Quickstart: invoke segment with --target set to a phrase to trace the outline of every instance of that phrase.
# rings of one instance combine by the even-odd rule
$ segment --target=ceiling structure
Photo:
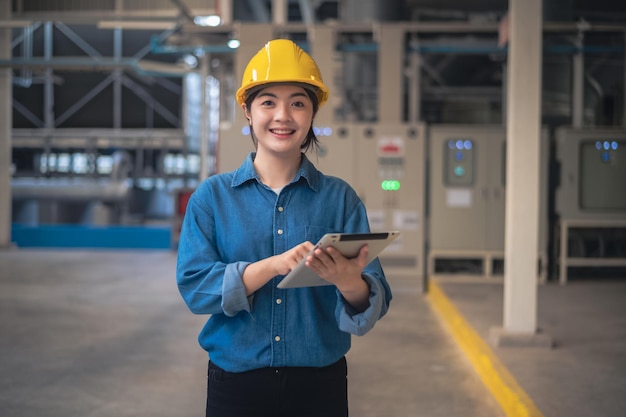
[[[422,115],[426,121],[441,121],[446,111],[459,115],[459,105],[475,109],[477,101],[485,106],[488,112],[499,115],[501,111],[503,78],[506,53],[497,46],[497,28],[508,8],[508,0],[165,0],[105,0],[79,1],[12,0],[12,17],[10,22],[0,20],[0,24],[32,25],[45,21],[54,22],[55,30],[66,36],[73,32],[73,42],[63,45],[55,34],[54,50],[70,56],[72,49],[88,51],[81,59],[56,59],[53,63],[58,71],[86,68],[132,71],[148,81],[152,75],[185,73],[180,56],[193,56],[200,45],[207,52],[223,52],[237,22],[291,25],[303,33],[310,23],[340,22],[341,27],[352,24],[372,32],[372,23],[379,21],[412,25],[419,30],[407,44],[421,53]],[[544,43],[553,53],[544,59],[544,107],[547,113],[557,118],[568,118],[571,106],[572,54],[576,51],[580,27],[585,29],[584,41],[602,53],[590,55],[586,63],[586,88],[590,90],[589,116],[602,101],[618,103],[624,92],[615,86],[619,79],[623,85],[623,59],[624,29],[600,33],[589,28],[604,25],[623,28],[626,17],[626,3],[612,0],[544,0],[544,21],[564,23],[570,32],[546,32]],[[366,53],[376,51],[372,35],[343,34],[339,40],[340,46],[359,47],[364,51],[356,60],[346,59],[343,77],[344,102],[337,113],[340,117],[375,120],[375,116],[366,103],[375,101],[375,95],[366,88],[375,84],[375,60]],[[114,46],[100,44],[116,27],[131,30],[132,36],[124,36],[122,50],[128,50],[131,42],[150,43],[149,49],[132,46],[134,57],[114,56]],[[52,64],[42,57],[43,51],[34,51],[31,56],[21,56],[20,48],[14,48],[13,66],[23,68],[25,61],[31,69],[40,70]],[[193,24],[194,17],[218,13],[224,21],[221,27],[202,28]],[[125,82],[126,88],[137,87],[126,78],[110,78],[108,83]],[[227,58],[220,62],[226,73],[234,70]],[[93,42],[95,54],[83,45]],[[163,109],[162,114],[165,119],[174,119]],[[81,28],[91,24],[91,31]],[[27,92],[18,89],[18,95]]]
[[[353,0],[227,0],[157,0],[153,1],[139,0],[108,0],[86,1],[58,0],[53,2],[41,0],[12,0],[12,8],[13,18],[74,18],[87,22],[92,19],[109,17],[124,18],[147,18],[154,21],[171,19],[173,15],[191,17],[201,13],[224,13],[225,6],[232,9],[232,19],[243,21],[270,22],[272,18],[272,7],[286,7],[289,21],[303,21],[309,23],[323,22],[329,19],[352,20],[357,9],[371,14],[367,19],[381,19],[419,21],[432,20],[464,20],[481,19],[500,16],[506,12],[508,5],[508,0],[388,0],[384,1],[376,0],[357,1]],[[626,17],[626,2],[611,0],[544,0],[544,14],[547,20],[555,21],[584,19],[596,22],[623,22]]]
[[[336,28],[334,63],[332,112],[336,123],[378,122],[379,74],[377,33],[384,22],[403,31],[403,61],[383,75],[402,78],[404,87],[399,95],[404,122],[502,124],[505,112],[507,50],[499,44],[498,27],[507,12],[509,0],[24,0],[11,0],[11,19],[0,16],[0,27],[12,28],[10,59],[0,59],[0,66],[13,68],[13,161],[20,176],[41,175],[38,159],[43,149],[52,156],[83,148],[89,153],[123,149],[135,155],[135,177],[152,179],[184,174],[160,171],[159,158],[183,161],[191,153],[215,155],[214,148],[202,150],[203,143],[213,147],[220,126],[234,126],[238,112],[232,99],[240,78],[236,60],[251,51],[251,44],[234,51],[225,44],[240,28],[262,22],[272,26],[273,36],[285,35],[306,46],[312,25]],[[621,125],[626,119],[625,53],[626,0],[544,0],[542,122],[550,127],[572,124],[578,108],[586,126]],[[201,96],[189,101],[208,79],[217,80],[218,100],[206,110],[219,109],[215,118],[203,118],[199,111],[207,105]],[[201,27],[193,23],[195,16],[220,15],[223,24],[216,27]],[[203,165],[199,169],[202,178],[214,169]],[[210,129],[200,129],[201,120],[210,120]]]

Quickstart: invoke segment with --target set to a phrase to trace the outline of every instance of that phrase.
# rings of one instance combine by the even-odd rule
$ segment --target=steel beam
[[[11,167],[11,152],[12,146],[11,139],[12,117],[12,108],[11,103],[13,94],[12,89],[12,71],[8,68],[0,68],[0,248],[6,248],[11,246],[11,218],[12,202],[10,181],[12,168]],[[0,59],[7,59],[11,57],[11,28],[0,28]],[[0,0],[0,13],[4,16],[10,17],[11,13],[11,0]]]

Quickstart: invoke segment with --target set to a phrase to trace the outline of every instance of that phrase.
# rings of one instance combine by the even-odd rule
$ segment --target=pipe
[[[155,54],[199,54],[200,52],[209,53],[233,53],[236,51],[226,45],[207,45],[185,46],[180,46],[164,45],[162,41],[156,37],[152,37],[150,41],[151,52]]]
[[[141,75],[150,76],[179,77],[185,75],[188,71],[180,67],[157,62],[151,62],[134,58],[126,58],[122,59],[106,58],[62,57],[58,57],[50,59],[34,57],[35,58],[22,58],[0,59],[0,68],[22,68],[26,67],[33,68],[57,68],[80,71],[85,70],[94,70],[111,71],[117,69],[127,69],[132,70]]]
[[[128,198],[130,191],[130,184],[128,180],[117,181],[81,178],[13,178],[11,182],[12,197],[14,201],[25,200],[44,200],[67,201],[87,201],[91,200],[107,202],[113,202],[122,201]]]
[[[508,50],[506,46],[500,47],[495,44],[493,46],[487,45],[480,46],[448,45],[422,45],[409,47],[407,51],[422,53],[440,53],[444,54],[449,53],[480,54],[506,54]],[[585,46],[565,45],[548,45],[543,48],[545,53],[560,54],[570,54],[583,53],[587,54],[596,53],[622,53],[626,52],[626,45],[589,45]],[[360,44],[343,44],[338,46],[338,50],[344,52],[378,52],[378,43],[362,43]]]
[[[0,60],[0,68],[35,67],[62,67],[66,69],[83,70],[87,69],[96,70],[109,70],[123,68],[131,69],[141,75],[158,76],[183,76],[187,72],[178,67],[172,65],[172,71],[168,71],[164,64],[154,70],[145,69],[146,65],[140,60],[134,58],[116,59],[106,58],[59,57],[51,59],[37,58],[16,58]],[[501,47],[495,45],[474,46],[452,45],[427,45],[411,46],[407,48],[408,52],[428,53],[487,54],[505,54],[508,50],[506,46]],[[235,50],[224,45],[173,46],[160,44],[158,39],[154,38],[151,41],[151,52],[155,54],[195,54],[200,52],[209,53],[234,53]],[[566,45],[546,45],[543,52],[555,54],[580,54],[607,53],[624,54],[626,50],[626,45],[588,45],[584,46]],[[337,50],[343,52],[374,53],[378,51],[378,43],[369,43],[351,44],[347,43],[338,45]]]
[[[113,155],[113,166],[109,179],[83,178],[78,177],[72,178],[14,178],[11,182],[13,200],[44,200],[67,201],[93,201],[116,202],[126,200],[129,196],[131,186],[128,178],[132,168],[132,162],[128,153],[124,151],[116,151]]]

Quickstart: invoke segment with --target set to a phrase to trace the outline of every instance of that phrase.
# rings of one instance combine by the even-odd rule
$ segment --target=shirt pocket
[[[316,244],[321,238],[323,236],[328,233],[338,233],[338,231],[327,227],[308,225],[305,230],[306,239],[314,244]]]

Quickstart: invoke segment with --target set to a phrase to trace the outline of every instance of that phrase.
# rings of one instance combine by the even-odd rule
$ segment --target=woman
[[[369,231],[365,207],[352,188],[345,181],[319,173],[304,153],[317,147],[317,140],[313,131],[313,120],[318,108],[328,100],[328,91],[315,62],[291,40],[271,40],[249,61],[236,97],[248,121],[255,149],[236,171],[213,176],[202,182],[190,198],[181,231],[177,267],[177,284],[191,312],[211,315],[199,336],[199,343],[209,354],[206,415],[211,417],[276,416],[344,417],[348,415],[346,354],[350,347],[350,334],[365,335],[387,311],[392,293],[377,259],[366,266],[367,247],[363,247],[356,258],[347,259],[334,249],[317,249],[306,261],[307,266],[333,285],[307,288],[279,289],[276,284],[310,251],[321,236],[328,232],[364,233]]]

